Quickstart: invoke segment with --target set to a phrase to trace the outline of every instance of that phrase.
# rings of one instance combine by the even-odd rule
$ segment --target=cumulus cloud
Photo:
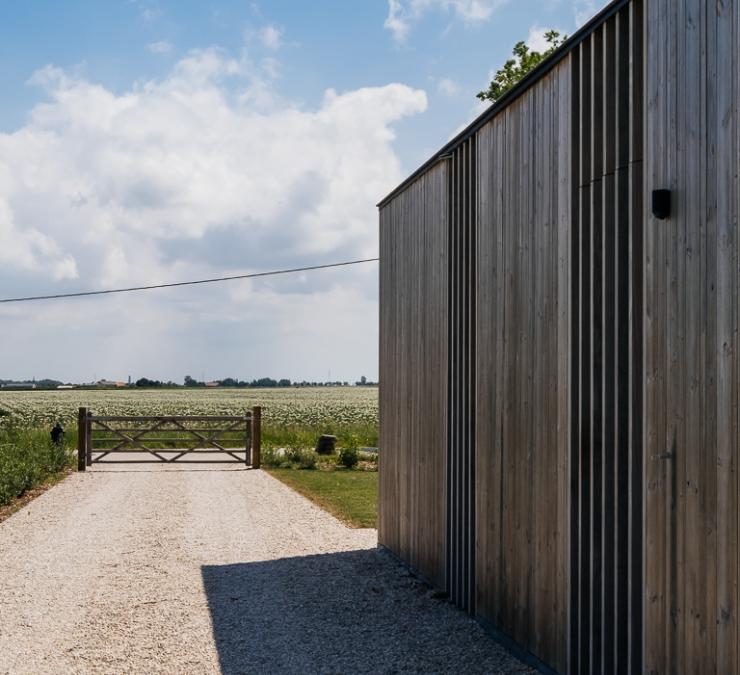
[[[543,52],[547,51],[550,47],[544,35],[551,30],[555,30],[561,34],[561,36],[567,32],[562,29],[556,28],[555,29],[537,26],[531,26],[526,42],[527,46],[534,51]]]
[[[158,41],[147,45],[147,49],[152,53],[157,54],[162,54],[171,52],[173,48],[172,44],[166,41]]]
[[[395,40],[402,43],[407,37],[413,24],[429,11],[442,11],[453,14],[457,18],[469,24],[479,23],[489,20],[495,11],[509,1],[507,0],[388,0],[388,13],[384,25],[392,33]]]
[[[597,13],[598,7],[596,0],[574,0],[573,7],[576,23],[579,27],[584,24],[592,18]]]
[[[438,81],[437,86],[438,91],[442,94],[449,97],[453,97],[459,93],[460,89],[459,85],[453,80],[449,78],[443,78]]]
[[[275,26],[269,25],[262,28],[259,33],[260,40],[265,48],[276,50],[282,45],[282,30]]]
[[[153,21],[161,17],[163,13],[159,8],[143,7],[141,11],[142,18],[146,21]]]
[[[491,106],[490,102],[477,100],[472,105],[464,121],[454,128],[454,129],[448,137],[448,141],[451,140],[457,136],[463,131],[484,112]]]
[[[426,110],[426,93],[397,83],[342,92],[327,90],[320,104],[311,110],[280,97],[269,69],[214,48],[189,52],[163,79],[137,83],[119,92],[49,65],[34,75],[32,83],[43,88],[47,99],[32,109],[23,128],[0,135],[0,279],[5,295],[54,289],[55,280],[63,290],[169,281],[281,266],[371,256],[377,254],[377,214],[374,204],[402,178],[400,163],[393,149],[393,123]],[[276,283],[267,302],[264,293],[233,296],[228,288],[215,291],[187,306],[190,313],[208,311],[230,316],[239,302],[242,321],[245,306],[258,304],[264,311],[260,332],[288,330],[299,305],[316,310],[333,296],[340,312],[369,311],[375,291],[372,272],[347,272],[362,283],[352,293],[333,286],[339,276],[326,275]],[[129,302],[145,303],[139,316],[167,316],[154,297]],[[144,347],[168,352],[166,345],[150,341]],[[120,328],[128,336],[134,324]]]

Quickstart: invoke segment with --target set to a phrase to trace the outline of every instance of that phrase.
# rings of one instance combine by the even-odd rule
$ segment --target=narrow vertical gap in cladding
[[[457,259],[457,236],[455,231],[457,198],[456,189],[457,172],[455,164],[456,160],[454,154],[449,160],[448,188],[449,192],[449,265],[447,287],[449,302],[449,338],[447,388],[448,429],[447,434],[447,545],[445,565],[445,577],[447,581],[447,591],[451,597],[454,593],[455,581],[453,566],[454,561],[455,515],[455,463],[454,459],[455,443],[455,436],[457,432],[457,403],[455,381],[457,374],[456,362],[457,356],[457,284],[455,283]]]
[[[459,239],[458,248],[457,273],[458,300],[460,307],[457,330],[458,338],[457,395],[459,410],[457,439],[455,439],[456,457],[455,461],[457,473],[457,517],[455,521],[456,534],[455,541],[455,568],[456,576],[455,601],[459,606],[462,593],[462,559],[463,533],[460,522],[463,518],[463,510],[465,506],[462,485],[463,478],[462,473],[463,469],[461,460],[463,440],[465,432],[465,400],[461,394],[463,387],[465,351],[465,336],[463,329],[465,322],[465,287],[463,283],[464,275],[463,263],[465,254],[465,202],[463,194],[465,163],[465,146],[462,145],[458,154],[458,178],[457,182],[458,198],[458,234]]]
[[[643,323],[644,319],[643,296],[643,270],[644,220],[642,154],[645,140],[644,119],[643,61],[645,37],[642,0],[637,0],[629,5],[631,32],[631,57],[632,69],[630,98],[632,117],[630,125],[631,151],[630,178],[630,201],[631,227],[629,232],[630,244],[630,331],[630,412],[631,448],[630,457],[631,507],[630,554],[631,567],[630,580],[630,662],[632,672],[639,673],[643,671],[643,606],[644,590],[643,567],[643,451]]]
[[[469,387],[471,403],[469,413],[471,436],[471,441],[468,448],[470,467],[469,475],[470,495],[468,502],[470,539],[468,548],[469,568],[468,574],[469,610],[471,614],[475,614],[476,564],[476,539],[475,535],[477,531],[476,518],[476,458],[475,450],[476,444],[476,388],[477,366],[476,343],[477,271],[476,267],[477,253],[477,159],[475,139],[471,139],[470,183],[470,200],[471,210],[470,225],[471,249],[469,254],[470,268],[468,281],[471,291],[470,307],[471,315],[469,332],[470,358],[469,372],[470,376]]]
[[[475,611],[475,441],[474,431],[475,367],[475,229],[476,224],[475,199],[476,160],[473,139],[464,143],[453,153],[448,181],[450,196],[450,225],[448,239],[451,252],[448,275],[448,295],[451,307],[448,331],[451,348],[448,360],[448,398],[447,479],[446,585],[451,599],[455,604],[471,613]]]
[[[452,597],[455,602],[459,596],[459,512],[460,508],[459,487],[459,463],[458,458],[461,430],[461,404],[459,395],[460,359],[460,334],[459,330],[461,305],[460,298],[460,281],[459,277],[460,251],[460,148],[455,153],[454,159],[455,175],[455,222],[454,235],[455,239],[454,262],[455,273],[454,282],[456,311],[455,316],[455,343],[454,366],[455,375],[453,392],[455,409],[455,434],[453,440],[453,463],[452,467],[454,476],[453,483],[453,500],[452,533],[453,537],[452,546],[451,575],[453,580]]]
[[[454,228],[455,218],[455,174],[454,157],[451,157],[448,161],[448,267],[447,273],[448,295],[448,394],[447,405],[448,423],[447,460],[446,531],[446,554],[445,567],[446,591],[452,596],[454,584],[454,579],[452,575],[452,552],[454,537],[453,509],[454,497],[454,468],[453,453],[456,431],[455,398],[454,394],[456,329],[455,262],[455,249],[456,241]]]
[[[582,314],[581,337],[581,356],[582,360],[581,381],[581,469],[580,473],[581,489],[581,532],[583,557],[581,571],[581,629],[580,642],[582,657],[582,668],[590,668],[590,631],[592,618],[590,601],[591,521],[590,503],[591,499],[590,481],[591,469],[591,355],[591,271],[590,164],[590,50],[586,41],[582,50],[581,107],[581,155],[582,159],[581,214],[581,310]]]
[[[579,471],[580,433],[580,278],[580,208],[578,182],[577,178],[580,174],[579,122],[580,112],[580,50],[575,50],[572,57],[571,74],[571,205],[571,226],[572,230],[571,247],[571,351],[570,360],[571,404],[570,408],[571,418],[570,462],[571,466],[570,497],[570,537],[569,586],[570,598],[568,656],[571,672],[577,673],[580,669],[579,634],[580,612],[579,601],[579,571],[581,566],[579,497],[580,493]]]
[[[598,29],[591,37],[592,52],[591,85],[592,100],[591,139],[592,170],[591,181],[591,318],[590,329],[592,334],[591,387],[592,411],[590,452],[591,456],[591,519],[591,672],[595,675],[601,672],[601,658],[602,650],[601,635],[603,599],[602,546],[601,514],[603,507],[602,482],[603,454],[603,320],[603,227],[602,212],[603,122],[602,33]]]
[[[461,608],[465,609],[465,555],[467,534],[465,530],[467,488],[466,483],[466,465],[465,458],[469,432],[467,411],[468,405],[466,386],[467,372],[467,330],[468,304],[468,289],[466,284],[468,239],[467,234],[467,166],[468,142],[461,146],[460,177],[460,237],[461,241],[460,254],[460,274],[459,278],[461,303],[461,313],[459,331],[461,341],[460,360],[460,373],[458,394],[462,410],[461,419],[461,429],[458,459],[459,490],[458,545],[458,577],[459,581],[457,603]]]
[[[603,64],[603,96],[604,114],[603,141],[604,163],[602,185],[602,214],[604,230],[603,255],[604,284],[603,289],[603,399],[604,407],[602,492],[604,500],[602,519],[603,600],[602,623],[602,673],[614,673],[615,658],[614,653],[616,639],[615,606],[615,569],[616,495],[614,477],[616,473],[616,456],[614,439],[615,411],[615,318],[616,306],[615,199],[616,113],[616,20],[611,20],[604,25]]]
[[[455,492],[454,514],[453,521],[454,541],[453,552],[454,602],[459,604],[460,590],[460,529],[459,524],[462,503],[460,489],[460,463],[459,458],[463,432],[463,405],[460,395],[462,337],[460,333],[460,328],[462,321],[462,287],[461,280],[462,238],[461,233],[462,229],[461,214],[462,216],[461,191],[462,147],[455,154],[456,179],[455,183],[456,201],[456,226],[455,230],[456,242],[456,274],[455,278],[457,310],[456,319],[456,341],[457,345],[455,359],[456,376],[455,381],[455,396],[457,420],[454,450]]]
[[[616,16],[617,30],[617,68],[616,72],[617,108],[616,132],[617,138],[616,205],[616,275],[615,294],[616,320],[615,335],[617,350],[615,355],[616,401],[615,440],[616,470],[615,479],[616,501],[616,582],[615,586],[616,672],[629,673],[629,633],[628,612],[629,592],[628,544],[629,522],[628,488],[629,466],[628,406],[629,394],[628,388],[629,330],[628,313],[629,305],[628,228],[629,189],[628,175],[629,149],[629,83],[630,79],[629,12],[623,11]]]
[[[464,446],[463,471],[464,497],[464,516],[461,524],[463,532],[462,570],[463,580],[463,595],[461,605],[463,609],[469,610],[470,606],[469,597],[469,548],[471,540],[470,519],[470,501],[471,493],[469,480],[471,464],[470,452],[471,442],[471,419],[470,412],[471,402],[470,387],[471,353],[471,337],[470,330],[472,289],[469,276],[470,272],[471,237],[471,217],[470,194],[471,178],[470,163],[472,142],[468,140],[465,144],[465,256],[464,260],[465,270],[464,283],[466,312],[464,330],[465,342],[464,385],[466,441]]]
[[[616,434],[617,472],[615,479],[617,488],[617,550],[616,561],[619,584],[617,599],[617,623],[619,630],[617,637],[617,666],[620,672],[628,672],[628,587],[625,582],[628,578],[628,531],[629,463],[628,459],[629,447],[628,425],[629,393],[628,365],[629,361],[629,260],[628,253],[629,219],[627,210],[629,203],[628,168],[619,168],[617,178],[618,203],[617,220],[617,282],[615,294],[617,312],[616,335],[617,348],[616,359],[616,383],[617,404]]]

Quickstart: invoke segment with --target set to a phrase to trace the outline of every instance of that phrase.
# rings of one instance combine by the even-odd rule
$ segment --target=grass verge
[[[268,448],[277,448],[281,447],[296,448],[314,448],[319,437],[323,434],[331,434],[337,436],[337,447],[378,447],[378,426],[373,424],[353,423],[342,423],[322,425],[280,425],[264,422],[262,429],[262,446]]]
[[[9,429],[0,430],[0,508],[5,507],[31,491],[61,476],[73,466],[75,458],[69,447],[51,445],[47,431],[36,429]]]
[[[267,472],[352,527],[359,528],[375,528],[377,524],[377,507],[378,475],[377,471],[361,471],[341,469],[314,471],[308,471],[296,469],[268,468]]]

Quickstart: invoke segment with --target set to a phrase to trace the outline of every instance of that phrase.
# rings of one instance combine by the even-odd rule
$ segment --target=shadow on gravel
[[[477,624],[445,601],[433,598],[427,586],[412,576],[388,554],[378,548],[341,553],[282,559],[264,562],[202,567],[203,580],[212,618],[213,630],[222,672],[226,675],[239,673],[386,672],[450,672],[533,673],[484,634]]]

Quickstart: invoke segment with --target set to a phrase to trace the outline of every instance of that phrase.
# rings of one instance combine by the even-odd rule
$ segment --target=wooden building
[[[740,673],[739,578],[740,268],[737,225],[740,202],[740,0],[617,0],[380,203],[380,360],[381,403],[380,542],[440,588],[522,656],[559,673]]]

